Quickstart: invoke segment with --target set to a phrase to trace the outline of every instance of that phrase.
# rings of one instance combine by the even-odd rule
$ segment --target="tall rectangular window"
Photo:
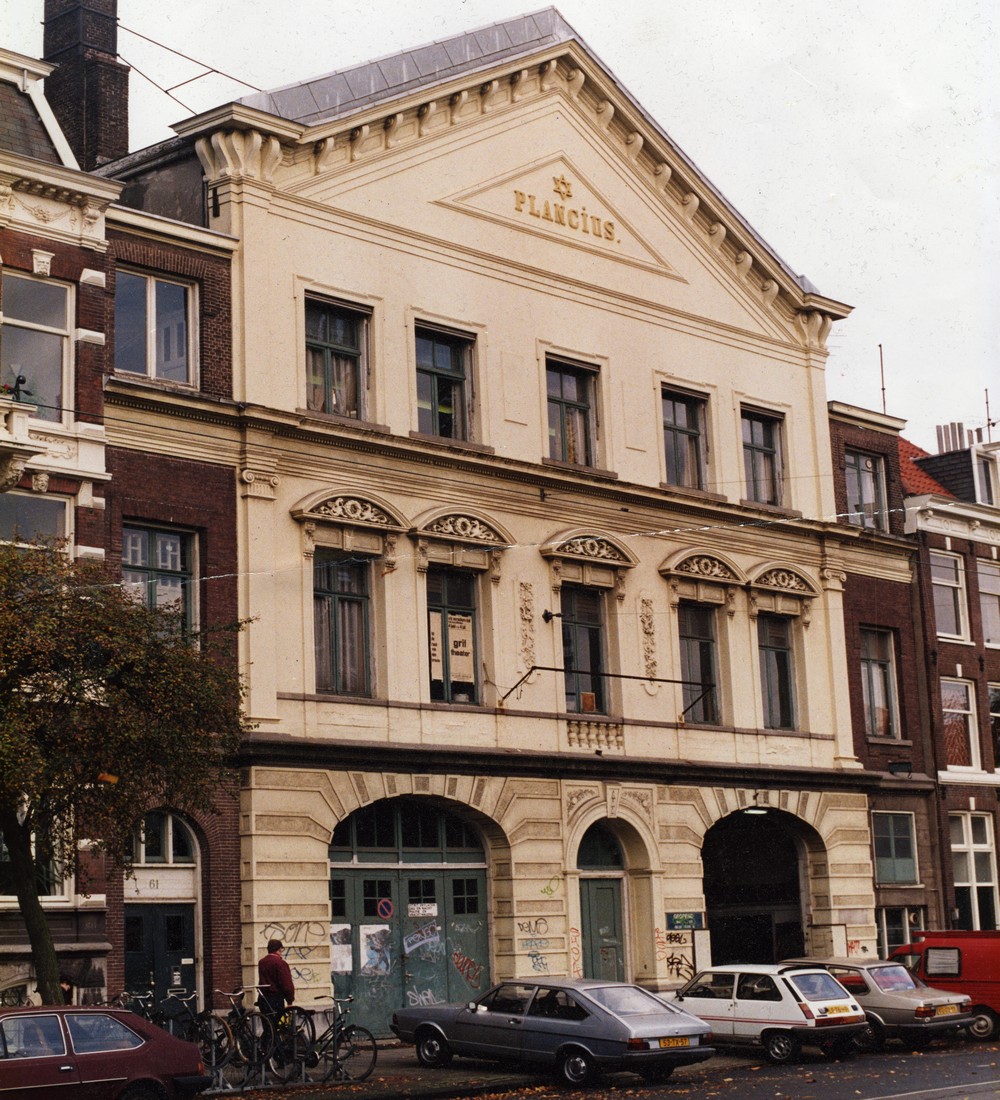
[[[1000,647],[1000,562],[991,560],[977,559],[977,568],[981,614],[984,641],[986,645]]]
[[[869,529],[884,531],[888,528],[883,457],[850,449],[845,450],[845,474],[847,501],[847,522]]]
[[[122,582],[137,600],[149,607],[172,608],[181,612],[185,628],[191,625],[193,608],[192,536],[176,531],[126,525],[123,529],[122,544]]]
[[[956,907],[960,914],[955,926],[964,930],[995,930],[997,926],[997,888],[993,817],[985,814],[953,813],[949,815],[949,823]]]
[[[193,286],[184,282],[119,270],[116,275],[115,294],[115,372],[143,375],[157,380],[190,385],[194,383],[196,359],[192,318]]]
[[[684,708],[683,714],[686,720],[697,723],[716,724],[719,720],[716,673],[715,609],[706,605],[682,601],[678,608],[681,672]]]
[[[866,736],[892,738],[900,737],[897,684],[894,657],[894,636],[890,630],[863,627],[860,632],[862,688]]]
[[[318,693],[365,696],[370,695],[369,644],[369,582],[370,566],[366,562],[341,557],[334,551],[317,550],[314,559],[314,609],[316,688]]]
[[[1000,453],[992,451],[984,452],[973,449],[972,453],[976,475],[977,502],[988,505],[995,505],[1000,499]]]
[[[416,347],[418,431],[425,434],[459,440],[469,439],[467,401],[468,403],[473,342],[469,337],[420,327],[416,331]]]
[[[595,373],[590,370],[553,360],[548,360],[546,366],[549,459],[580,465],[593,465],[592,423]]]
[[[764,727],[771,729],[794,729],[796,724],[794,693],[794,668],[792,646],[791,622],[788,618],[762,612],[758,617],[758,639]]]
[[[427,574],[427,601],[428,605],[431,693],[431,699],[452,703],[477,703],[476,650],[476,579],[473,574],[457,570],[431,568]]]
[[[606,696],[604,684],[605,659],[603,609],[604,598],[600,589],[563,585],[561,592],[563,659],[567,711],[581,713],[606,713]]]
[[[33,408],[32,415],[43,420],[60,422],[66,403],[66,389],[69,380],[70,332],[70,297],[68,288],[49,281],[21,276],[5,271],[0,280],[0,384],[10,392],[16,391],[22,401]]]
[[[978,730],[973,683],[966,681],[951,679],[942,679],[940,684],[941,692],[943,731],[946,766],[952,768],[980,769],[980,756]]]
[[[670,485],[700,489],[704,488],[705,436],[705,400],[694,396],[664,388],[661,397],[665,460],[665,481]]]
[[[305,304],[307,392],[307,406],[310,410],[355,418],[363,418],[363,401],[366,383],[368,313],[312,298],[307,298]]]
[[[914,884],[918,881],[917,872],[913,815],[909,813],[895,813],[875,812],[872,816],[872,826],[875,857],[876,882],[880,884]]]
[[[745,481],[748,500],[771,505],[782,504],[782,459],[781,438],[782,422],[780,418],[744,408],[741,416]]]
[[[931,576],[936,629],[938,637],[966,639],[968,635],[968,625],[964,565],[962,559],[956,554],[932,551],[930,555]]]

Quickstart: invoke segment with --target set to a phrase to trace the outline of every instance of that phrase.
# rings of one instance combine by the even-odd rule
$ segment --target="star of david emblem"
[[[558,177],[553,177],[554,188],[553,189],[561,198],[566,199],[572,196],[572,185],[566,178],[564,174]]]

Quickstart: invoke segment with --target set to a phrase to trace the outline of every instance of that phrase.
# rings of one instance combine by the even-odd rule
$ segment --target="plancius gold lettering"
[[[535,195],[519,190],[514,190],[514,213],[523,214],[588,235],[596,240],[601,240],[611,243],[617,243],[617,228],[615,222],[589,213],[585,207],[576,208],[568,207],[561,203],[548,200],[541,200]]]

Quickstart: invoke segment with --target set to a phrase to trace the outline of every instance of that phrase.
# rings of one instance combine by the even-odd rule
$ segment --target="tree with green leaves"
[[[168,805],[184,811],[211,810],[213,801],[232,778],[232,762],[247,727],[242,712],[243,688],[236,668],[235,635],[241,623],[220,631],[189,632],[176,608],[149,608],[138,602],[101,561],[74,559],[60,546],[19,547],[4,543],[0,547],[0,828],[15,892],[30,944],[39,992],[45,1003],[60,1003],[59,966],[40,894],[48,893],[51,880],[82,873],[81,840],[105,851],[112,866],[129,870],[135,826],[151,806]]]

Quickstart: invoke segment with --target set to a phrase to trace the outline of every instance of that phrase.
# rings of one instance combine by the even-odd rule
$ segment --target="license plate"
[[[936,1015],[941,1015],[956,1014],[959,1010],[957,1005],[951,1004],[949,1005],[939,1006],[936,1011]]]
[[[664,1048],[687,1047],[689,1044],[689,1039],[685,1037],[674,1037],[670,1038],[659,1038],[659,1047]]]
[[[827,1010],[827,1015],[840,1014],[850,1014],[852,1011],[849,1006],[843,1005],[830,1005]]]

